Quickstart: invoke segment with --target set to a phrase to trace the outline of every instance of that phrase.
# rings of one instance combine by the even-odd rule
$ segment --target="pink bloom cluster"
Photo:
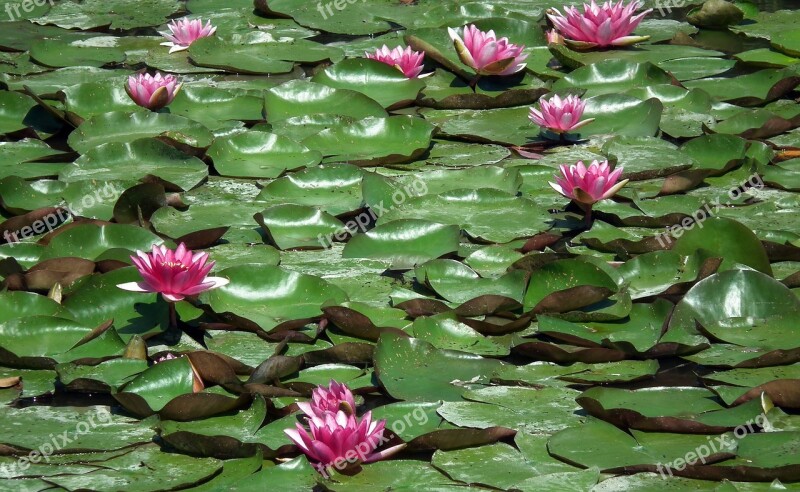
[[[341,410],[350,415],[355,414],[356,407],[353,394],[348,387],[344,384],[331,380],[328,388],[320,386],[312,392],[312,398],[310,402],[301,402],[297,403],[298,407],[308,416],[316,416],[321,417],[328,413],[336,413]]]
[[[137,251],[135,256],[131,256],[132,261],[142,277],[143,281],[118,284],[118,288],[136,292],[154,292],[161,293],[166,300],[172,302],[180,301],[187,296],[195,295],[211,289],[223,286],[229,283],[228,279],[217,277],[206,277],[214,265],[214,261],[207,263],[208,253],[192,253],[182,242],[176,250],[170,250],[163,246],[153,246],[151,254]]]
[[[582,204],[590,206],[601,200],[609,198],[616,194],[628,181],[627,179],[620,182],[617,182],[624,168],[619,167],[612,171],[607,161],[600,162],[594,160],[587,169],[582,160],[571,166],[560,165],[562,176],[556,176],[556,183],[548,183],[559,193]]]
[[[198,39],[214,35],[217,29],[209,21],[204,25],[202,19],[196,19],[192,20],[184,19],[174,20],[167,26],[171,32],[162,34],[168,41],[160,44],[171,47],[169,51],[171,53],[188,49],[191,44]]]
[[[574,48],[581,49],[590,49],[596,47],[624,46],[647,40],[649,36],[630,36],[640,22],[652,9],[647,10],[637,15],[633,15],[635,11],[643,5],[639,0],[634,0],[625,7],[622,0],[615,3],[609,0],[599,6],[595,0],[591,0],[591,4],[584,4],[584,11],[580,12],[576,7],[568,6],[563,7],[564,15],[557,9],[553,9],[548,12],[547,16],[553,24],[565,37],[565,41]]]
[[[138,105],[151,110],[156,111],[166,106],[172,102],[183,84],[179,84],[177,78],[172,75],[166,75],[156,72],[155,77],[148,74],[140,74],[136,76],[130,76],[125,86],[125,90],[134,102]]]
[[[578,96],[570,95],[562,99],[557,94],[548,99],[541,99],[540,102],[541,111],[531,107],[529,117],[533,123],[557,133],[561,133],[574,131],[595,120],[592,118],[580,121],[585,108],[585,102],[581,100]]]
[[[475,25],[469,25],[463,29],[463,39],[455,29],[447,28],[460,60],[480,75],[508,75],[516,73],[524,69],[526,65],[523,61],[527,58],[528,54],[522,54],[525,45],[514,45],[505,37],[498,39],[492,29],[487,32],[479,30]]]
[[[413,51],[409,46],[404,50],[399,46],[391,50],[385,45],[374,53],[365,52],[366,58],[376,60],[396,68],[404,74],[408,78],[414,78],[419,76],[423,69],[424,52]]]
[[[387,440],[384,435],[386,420],[373,421],[369,411],[360,419],[355,416],[355,406],[353,394],[346,385],[331,381],[328,388],[320,386],[313,391],[311,402],[297,404],[306,415],[310,433],[299,422],[294,429],[285,429],[285,433],[315,465],[326,478],[333,467],[341,471],[354,468],[363,463],[369,463],[383,459],[401,450],[406,445],[402,444],[379,452],[375,450]]]

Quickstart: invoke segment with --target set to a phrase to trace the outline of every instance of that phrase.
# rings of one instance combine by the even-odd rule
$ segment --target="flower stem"
[[[476,74],[476,75],[469,83],[470,88],[475,92],[477,84],[481,77],[481,74]]]
[[[585,223],[587,230],[592,228],[592,207],[588,206],[585,212]]]
[[[169,329],[175,329],[178,327],[177,318],[177,314],[175,304],[174,302],[168,302],[169,318]]]

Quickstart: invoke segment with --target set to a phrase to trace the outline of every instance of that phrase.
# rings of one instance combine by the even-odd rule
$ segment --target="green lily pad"
[[[278,267],[264,266],[255,269],[248,265],[242,265],[224,269],[217,275],[231,279],[230,285],[201,294],[200,299],[211,306],[216,313],[230,312],[248,319],[265,329],[270,329],[277,324],[277,320],[290,320],[307,318],[317,316],[321,313],[320,307],[327,302],[343,302],[346,298],[344,291],[317,277],[284,270]]]
[[[715,274],[697,283],[678,304],[670,322],[670,331],[695,331],[695,322],[705,325],[735,326],[740,321],[756,322],[774,316],[793,314],[800,306],[800,301],[790,290],[774,279],[762,273],[750,270],[730,270]],[[732,297],[728,297],[732,293],[736,294]]]
[[[522,432],[537,433],[552,433],[569,427],[578,423],[577,407],[575,402],[576,392],[565,388],[546,387],[542,389],[518,387],[495,386],[466,391],[463,397],[469,401],[446,401],[438,411],[446,420],[458,426],[478,428],[486,428],[492,426],[501,426]]]
[[[38,162],[60,155],[60,151],[53,149],[43,142],[35,139],[23,139],[16,142],[0,142],[0,155],[4,164],[0,165],[0,177],[5,177],[13,175],[23,178],[30,178],[52,176],[56,176],[64,165],[60,163],[54,163]]]
[[[265,94],[265,106],[268,121],[272,123],[291,118],[322,114],[347,116],[358,119],[369,117],[382,117],[388,115],[380,104],[372,99],[358,92],[347,89],[338,89],[307,81],[291,81],[269,90]]]
[[[427,284],[442,297],[451,302],[463,303],[482,295],[501,295],[520,302],[525,288],[525,273],[520,270],[514,270],[499,278],[493,279],[481,278],[477,273],[467,266],[454,260],[433,260],[416,267],[415,276],[418,282]]]
[[[184,190],[192,189],[208,176],[208,167],[196,157],[192,157],[158,140],[149,137],[127,142],[111,142],[87,148],[87,152],[72,164],[63,168],[59,175],[60,179],[68,183],[88,179],[112,179],[119,176],[118,169],[126,168],[127,176],[136,179],[142,179],[153,175]]]
[[[795,87],[800,79],[795,72],[787,69],[766,69],[751,74],[741,75],[730,78],[708,78],[685,82],[684,86],[690,89],[699,88],[704,90],[717,99],[734,104],[746,106],[755,106],[776,99]]]
[[[85,121],[77,130],[70,134],[69,141],[70,146],[80,153],[85,154],[89,151],[103,144],[113,143],[122,144],[149,137],[160,137],[184,145],[195,148],[206,148],[211,145],[213,137],[209,130],[204,126],[181,116],[163,113],[141,112],[130,113],[120,112],[110,112],[95,116]]]
[[[128,454],[106,461],[102,470],[95,473],[86,473],[54,477],[53,480],[63,487],[76,489],[93,487],[104,488],[118,486],[135,488],[144,491],[156,491],[165,486],[186,487],[205,481],[219,472],[222,467],[222,462],[211,458],[193,458],[185,455],[161,452],[157,445],[141,446]],[[152,472],[143,476],[135,470],[140,466],[146,466]],[[171,473],[176,468],[186,471],[179,474]]]
[[[436,316],[418,318],[411,327],[415,337],[430,343],[437,349],[458,350],[484,356],[502,356],[510,354],[509,348],[498,341],[484,336],[468,326],[458,321],[453,313],[446,313]]]
[[[109,408],[104,406],[61,407],[35,406],[19,409],[4,405],[0,410],[8,423],[16,431],[3,436],[2,443],[22,449],[37,450],[44,444],[53,441],[42,441],[42,435],[54,434],[60,436],[54,446],[59,444],[62,451],[79,450],[88,451],[92,450],[103,451],[111,449],[118,449],[137,444],[149,443],[153,436],[153,432],[146,423],[124,416],[112,414]],[[67,437],[68,441],[64,442],[63,435],[64,431],[68,431]],[[65,420],[71,424],[68,429],[64,429]]]
[[[405,219],[387,223],[365,233],[355,235],[347,244],[342,254],[344,258],[366,258],[384,260],[391,263],[393,269],[406,269],[429,260],[457,251],[459,239],[459,227],[450,225],[446,225],[415,219]]]
[[[2,110],[0,110],[0,134],[6,134],[25,129],[27,125],[25,121],[29,113],[36,105],[35,101],[25,95],[19,93],[6,91],[0,92],[0,101],[2,101]]]
[[[292,71],[295,62],[319,62],[329,59],[335,61],[341,58],[341,51],[336,48],[323,45],[302,39],[294,39],[284,42],[276,40],[269,34],[254,33],[241,36],[235,36],[229,41],[217,36],[203,38],[193,43],[189,50],[190,59],[197,65],[234,72],[254,74],[285,73]]]
[[[215,168],[222,176],[256,178],[275,178],[287,170],[318,165],[322,158],[322,154],[316,151],[312,151],[287,137],[264,132],[251,131],[237,134],[232,136],[216,139],[208,150],[208,155],[213,159]]]
[[[650,63],[634,63],[623,60],[616,60],[612,59],[596,64],[589,65],[577,69],[553,84],[553,90],[561,90],[569,88],[579,88],[587,90],[588,94],[595,95],[622,92],[631,88],[647,86],[655,84],[669,84],[672,80],[663,70]]]
[[[485,241],[504,243],[523,237],[533,236],[550,228],[548,217],[542,209],[526,198],[514,196],[504,192],[487,188],[474,190],[459,189],[412,198],[382,216],[378,221],[379,225],[400,219],[410,220],[418,219],[447,224],[457,225],[470,236]]]
[[[578,260],[560,260],[546,265],[532,273],[530,282],[524,298],[524,305],[526,310],[534,309],[544,301],[549,309],[560,311],[565,311],[592,304],[618,291],[617,284],[601,269],[591,263]],[[568,294],[572,294],[561,302],[561,298]]]
[[[140,281],[141,277],[134,268],[126,268],[90,277],[64,300],[64,307],[70,312],[72,317],[81,322],[95,326],[113,319],[118,334],[127,342],[135,335],[146,337],[153,336],[166,329],[168,313],[166,303],[157,301],[157,294],[152,294],[128,292],[118,288],[117,284],[134,281]]]
[[[501,362],[462,352],[443,350],[439,350],[429,343],[415,338],[404,338],[392,333],[383,333],[379,341],[375,353],[375,366],[378,377],[391,396],[408,401],[460,401],[462,392],[470,386],[470,380],[477,376],[485,375],[499,367]]]
[[[310,149],[318,151],[327,157],[331,157],[337,161],[345,161],[361,165],[394,164],[414,160],[429,148],[434,127],[423,120],[408,116],[396,116],[387,118],[369,117],[346,126],[335,126],[304,139],[301,143]]]
[[[43,24],[54,24],[64,29],[90,29],[98,27],[107,26],[113,29],[120,29],[125,30],[162,24],[169,17],[180,9],[179,3],[174,0],[145,0],[142,4],[132,5],[124,0],[90,0],[80,3],[70,1],[57,3],[45,16],[37,18],[36,22]]]
[[[426,85],[421,79],[409,79],[395,68],[378,61],[360,58],[345,60],[330,67],[314,76],[312,82],[323,84],[331,87],[358,91],[375,100],[385,107],[388,107],[415,100],[421,89]]]
[[[760,240],[746,227],[733,220],[722,218],[713,218],[697,223],[698,227],[687,231],[677,239],[672,247],[672,251],[684,255],[690,255],[702,250],[704,256],[709,254],[723,258],[722,268],[731,267],[737,263],[749,266],[771,276],[772,271],[768,257]]]
[[[560,459],[586,467],[594,466],[606,471],[617,471],[625,467],[636,467],[642,471],[663,471],[662,475],[668,475],[665,465],[678,464],[676,460],[680,459],[684,461],[690,451],[694,453],[694,462],[698,462],[697,447],[714,445],[714,453],[709,449],[708,456],[735,452],[736,442],[731,434],[725,434],[709,441],[709,436],[685,434],[651,433],[633,431],[629,434],[604,421],[590,418],[585,424],[567,429],[553,435],[548,442],[548,449],[551,454]]]
[[[71,388],[82,390],[107,391],[115,391],[122,385],[128,382],[132,378],[147,369],[147,362],[139,359],[132,359],[120,358],[106,361],[94,366],[80,365],[72,363],[68,364],[61,364],[56,367],[60,381]]]
[[[45,40],[33,44],[30,49],[31,57],[40,64],[57,68],[72,66],[86,66],[101,67],[107,64],[120,63],[125,60],[125,52],[115,47],[94,46],[83,41],[76,41],[70,44],[66,44],[60,40]]]
[[[319,248],[326,246],[326,237],[337,234],[346,229],[341,221],[327,213],[312,207],[290,204],[278,205],[268,208],[256,215],[256,219],[262,227],[270,239],[279,249],[287,249],[304,247]]]
[[[337,215],[359,209],[363,203],[361,188],[363,172],[359,167],[344,163],[323,165],[306,169],[280,178],[268,184],[259,194],[257,199],[276,204],[289,203],[317,207],[333,215]]]

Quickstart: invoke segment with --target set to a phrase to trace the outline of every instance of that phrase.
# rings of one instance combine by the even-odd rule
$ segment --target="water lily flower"
[[[311,415],[308,422],[310,433],[298,422],[295,429],[284,429],[286,434],[315,465],[318,471],[328,476],[325,470],[329,470],[333,467],[340,471],[356,468],[362,463],[370,463],[384,459],[401,450],[406,444],[397,445],[381,451],[375,450],[387,440],[384,435],[386,420],[372,421],[371,412],[367,412],[360,420],[354,415],[339,411],[335,413],[327,412],[321,416]]]
[[[569,95],[562,99],[557,95],[553,95],[549,100],[544,98],[540,99],[540,104],[541,110],[530,108],[529,118],[534,123],[539,126],[559,134],[576,130],[593,121],[595,118],[580,120],[585,108],[585,102],[581,100],[579,96]]]
[[[523,61],[527,58],[527,54],[522,54],[525,45],[517,45],[510,43],[508,39],[504,37],[498,40],[493,30],[487,32],[481,31],[472,24],[463,29],[463,40],[456,30],[448,28],[449,34],[453,42],[460,60],[466,65],[475,70],[478,75],[508,75],[516,73],[524,69],[526,65]]]
[[[408,47],[404,50],[399,46],[391,50],[385,45],[374,53],[365,52],[366,58],[376,60],[394,67],[402,72],[409,79],[417,77],[423,69],[423,65],[424,53],[415,51]]]
[[[126,92],[136,104],[151,110],[156,111],[166,106],[172,102],[182,86],[178,81],[176,77],[172,75],[163,75],[157,72],[154,77],[149,74],[140,74],[137,76],[130,76],[125,87]]]
[[[597,47],[624,46],[647,40],[650,36],[630,36],[640,22],[652,9],[647,10],[634,16],[634,12],[643,5],[639,0],[635,0],[623,7],[623,0],[614,3],[609,0],[598,6],[595,0],[591,0],[591,4],[584,4],[584,12],[580,12],[575,6],[563,6],[564,14],[555,8],[548,11],[547,16],[556,28],[564,35],[566,43],[576,49],[589,49]]]
[[[556,176],[556,183],[549,182],[551,187],[564,196],[588,207],[601,200],[609,198],[616,194],[629,180],[624,180],[618,183],[617,182],[623,170],[621,166],[611,171],[607,160],[599,163],[596,159],[587,168],[581,160],[572,166],[561,165],[560,168],[562,176]]]
[[[167,26],[172,33],[161,33],[169,41],[160,44],[170,47],[169,53],[172,53],[188,49],[191,44],[198,39],[214,35],[217,29],[208,21],[204,26],[202,19],[196,19],[192,20],[184,19],[179,20],[174,20]]]
[[[194,253],[186,248],[185,244],[181,243],[176,250],[170,250],[163,246],[153,246],[151,253],[146,254],[141,251],[137,251],[135,256],[130,257],[142,277],[142,281],[119,284],[116,286],[122,289],[135,292],[153,292],[160,293],[170,303],[182,300],[186,297],[229,284],[229,280],[221,277],[206,277],[214,265],[214,261],[207,263],[208,253]]]
[[[297,404],[304,413],[309,416],[315,416],[321,418],[328,412],[335,413],[341,410],[348,415],[355,414],[356,407],[353,394],[347,385],[331,380],[328,387],[320,386],[313,390],[311,402],[300,402]]]

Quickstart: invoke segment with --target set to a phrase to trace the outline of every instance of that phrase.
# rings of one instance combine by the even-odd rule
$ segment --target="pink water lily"
[[[598,201],[609,198],[616,194],[628,181],[627,179],[620,182],[617,182],[623,171],[622,167],[611,170],[607,161],[600,163],[595,160],[587,168],[581,160],[572,166],[561,165],[560,168],[562,176],[556,176],[556,183],[549,182],[551,187],[564,196],[572,199],[579,203],[590,207]]]
[[[564,15],[557,9],[549,10],[547,16],[556,28],[564,35],[566,43],[577,49],[589,49],[597,47],[624,46],[647,40],[649,36],[630,36],[640,22],[652,9],[647,10],[637,15],[633,13],[643,5],[639,0],[635,0],[624,7],[622,0],[615,3],[609,0],[599,6],[595,0],[591,0],[591,4],[584,4],[584,11],[580,12],[575,6],[564,6]]]
[[[460,60],[480,75],[508,75],[516,73],[524,69],[526,65],[523,61],[527,58],[527,54],[522,54],[525,45],[514,45],[505,37],[497,39],[493,29],[487,32],[481,31],[474,25],[469,25],[463,29],[463,40],[456,30],[448,28],[449,35],[453,42]]]
[[[122,289],[135,292],[151,292],[160,293],[167,301],[174,302],[182,300],[187,296],[193,295],[228,284],[230,280],[219,277],[207,277],[215,262],[207,262],[208,253],[192,253],[182,242],[175,251],[170,250],[163,246],[153,246],[151,254],[137,251],[135,256],[130,257],[142,277],[142,281],[119,284],[116,286]]]
[[[176,77],[172,75],[163,75],[157,72],[154,77],[149,74],[139,74],[136,76],[130,76],[125,87],[126,92],[136,104],[151,110],[156,111],[166,106],[172,102],[182,86],[178,81]]]
[[[579,96],[569,95],[562,99],[558,95],[554,95],[549,99],[540,98],[540,103],[541,111],[531,107],[529,117],[534,124],[559,134],[576,130],[593,121],[595,118],[580,120],[585,108],[585,102],[581,100]]]
[[[415,51],[408,47],[404,50],[399,46],[391,50],[385,44],[382,48],[378,49],[373,53],[365,52],[366,58],[376,60],[394,67],[400,71],[408,78],[415,78],[423,71],[423,65],[424,53]]]
[[[311,415],[308,422],[310,433],[299,422],[294,429],[284,429],[286,434],[314,464],[318,471],[327,477],[334,467],[340,471],[349,470],[357,467],[362,463],[371,463],[388,457],[403,449],[405,443],[380,451],[375,450],[389,439],[384,436],[386,420],[372,421],[371,412],[367,412],[360,420],[354,415],[339,411],[335,413],[326,411],[322,416]]]
[[[301,402],[297,403],[298,407],[308,416],[314,416],[321,418],[327,413],[335,413],[341,410],[349,415],[354,414],[356,407],[353,394],[349,388],[344,384],[331,380],[328,387],[320,386],[313,390],[312,394],[312,398],[310,402]]]
[[[217,29],[208,21],[204,26],[202,19],[196,19],[192,20],[184,19],[174,20],[167,25],[171,33],[161,33],[168,41],[160,44],[170,47],[169,53],[172,53],[188,49],[191,44],[198,39],[214,35]]]

